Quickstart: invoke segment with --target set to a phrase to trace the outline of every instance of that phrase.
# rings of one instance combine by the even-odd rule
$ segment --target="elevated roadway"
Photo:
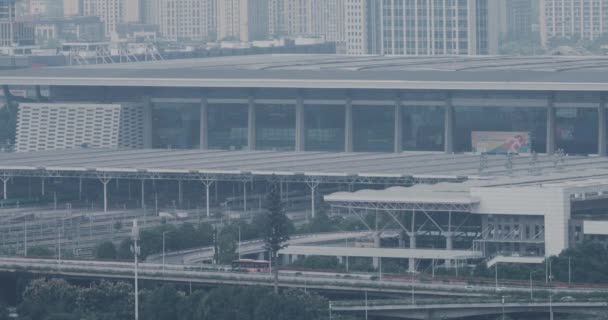
[[[487,303],[479,302],[470,303],[424,304],[403,304],[372,306],[359,305],[353,306],[332,306],[332,312],[347,314],[363,314],[367,308],[368,316],[398,319],[422,320],[443,319],[460,319],[468,317],[488,317],[486,319],[493,319],[503,313],[509,315],[521,313],[547,314],[551,313],[556,314],[587,315],[596,316],[603,319],[608,313],[608,302],[514,302],[510,303],[494,302]]]
[[[368,231],[364,232],[352,232],[324,233],[303,235],[293,236],[288,242],[289,246],[308,244],[317,244],[354,239],[372,236],[373,232]],[[206,247],[167,253],[165,256],[165,263],[170,264],[183,264],[190,265],[212,260],[214,255],[214,247]],[[240,243],[240,251],[241,255],[257,254],[265,252],[263,240],[258,239]],[[146,261],[152,263],[162,263],[162,254],[157,254],[148,257]],[[337,255],[342,257],[342,254]]]
[[[410,296],[413,287],[416,295],[456,297],[470,297],[491,299],[495,293],[495,286],[484,286],[466,287],[461,283],[420,282],[416,279],[400,279],[390,278],[386,280],[372,280],[369,274],[341,274],[333,273],[281,271],[280,286],[314,289],[332,291],[355,292],[362,292],[366,291]],[[134,263],[85,260],[66,260],[15,258],[0,257],[0,272],[24,272],[49,276],[59,276],[96,279],[134,279]],[[273,276],[268,273],[252,273],[232,272],[228,269],[220,269],[216,267],[172,265],[141,263],[138,268],[141,279],[174,282],[197,283],[207,285],[217,285],[221,284],[267,286],[273,286]],[[607,292],[606,289],[588,288],[555,288],[555,292],[566,293],[590,293]],[[530,287],[504,286],[500,292],[529,293]],[[548,288],[534,288],[534,291],[543,292]]]

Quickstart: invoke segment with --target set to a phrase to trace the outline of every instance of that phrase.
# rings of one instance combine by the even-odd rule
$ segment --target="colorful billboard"
[[[517,154],[524,153],[530,153],[531,151],[530,132],[493,132],[473,131],[471,134],[473,152],[479,153],[502,154],[513,153]]]

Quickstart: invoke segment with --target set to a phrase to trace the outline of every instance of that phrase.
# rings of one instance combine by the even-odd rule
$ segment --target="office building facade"
[[[540,26],[541,40],[544,46],[553,38],[565,38],[585,40],[594,40],[608,30],[608,0],[540,0]]]
[[[158,0],[159,9],[158,13],[160,17],[159,26],[160,31],[164,38],[172,40],[207,40],[213,31],[211,18],[214,13],[210,11],[213,10],[210,0]]]
[[[372,7],[370,14],[377,14],[379,23],[372,25],[372,31],[380,44],[371,53],[394,55],[479,55],[496,54],[498,50],[499,26],[496,20],[489,24],[490,19],[499,17],[499,1],[477,0],[428,0],[424,1],[412,0],[371,0],[376,2],[379,7]]]
[[[217,32],[219,40],[235,40],[245,42],[257,40],[262,40],[267,38],[269,29],[268,24],[268,0],[226,0],[217,2]]]

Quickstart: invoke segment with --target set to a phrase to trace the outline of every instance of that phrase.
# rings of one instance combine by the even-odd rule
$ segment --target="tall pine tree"
[[[270,191],[267,196],[266,203],[266,210],[264,214],[265,221],[264,238],[264,248],[270,253],[271,263],[274,274],[274,287],[275,293],[278,293],[278,252],[282,249],[287,247],[287,242],[290,238],[289,233],[289,220],[285,213],[284,204],[282,203],[279,191],[279,186],[275,178],[270,181]]]

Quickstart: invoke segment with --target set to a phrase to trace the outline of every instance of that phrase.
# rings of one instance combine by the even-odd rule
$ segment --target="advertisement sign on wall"
[[[530,153],[531,149],[530,132],[500,132],[478,131],[474,131],[471,133],[472,143],[472,151],[476,153],[504,154],[511,153],[519,154],[522,153]]]

